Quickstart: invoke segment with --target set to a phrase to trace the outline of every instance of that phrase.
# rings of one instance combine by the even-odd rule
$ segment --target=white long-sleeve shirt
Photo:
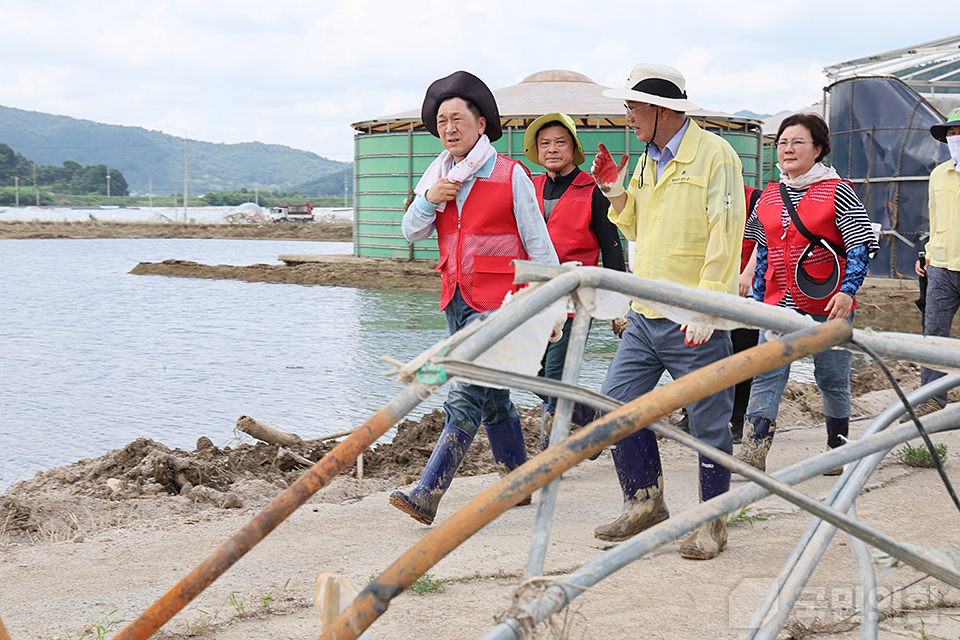
[[[521,241],[531,261],[557,265],[559,261],[536,197],[536,193],[532,182],[522,167],[516,164],[511,175],[513,195],[513,208]],[[416,242],[428,239],[435,229],[436,210],[439,205],[431,203],[419,194],[405,212],[402,221],[402,233],[409,242]],[[492,173],[496,158],[495,154],[472,176],[465,181],[456,196],[455,201],[459,212],[463,212],[463,207],[477,178],[489,178]]]

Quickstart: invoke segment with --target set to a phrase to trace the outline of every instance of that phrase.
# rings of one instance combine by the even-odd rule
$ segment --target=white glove
[[[554,343],[558,341],[562,338],[563,334],[562,330],[567,320],[567,316],[564,315],[559,317],[554,326],[550,337],[548,342]]]
[[[619,164],[614,163],[612,156],[604,144],[600,143],[597,147],[599,151],[594,160],[592,167],[592,174],[594,179],[601,191],[608,199],[620,196],[625,193],[623,186],[628,164],[628,155],[624,153]]]
[[[700,325],[688,324],[681,326],[681,331],[685,331],[685,344],[692,347],[698,346],[709,340],[715,329]]]

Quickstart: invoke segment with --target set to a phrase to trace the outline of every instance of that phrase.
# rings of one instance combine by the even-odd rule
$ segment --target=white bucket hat
[[[634,66],[623,88],[603,90],[604,97],[635,101],[661,106],[680,112],[699,110],[699,106],[687,100],[684,77],[678,70],[666,65],[646,63],[641,63]]]

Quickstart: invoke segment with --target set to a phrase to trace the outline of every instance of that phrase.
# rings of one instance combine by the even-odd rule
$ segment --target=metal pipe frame
[[[702,524],[740,509],[773,493],[792,500],[780,492],[780,488],[801,483],[841,464],[847,464],[874,453],[887,451],[919,435],[913,423],[905,423],[874,435],[850,442],[845,445],[794,464],[768,476],[754,469],[750,474],[754,482],[730,491],[671,518],[633,537],[569,574],[560,577],[537,599],[524,605],[522,609],[537,624],[565,607],[576,597],[607,576],[691,531]],[[949,584],[960,584],[960,572],[925,558],[918,564],[904,558],[916,555],[910,549],[894,542],[895,552],[891,554],[925,571],[930,569],[947,579]],[[934,433],[957,429],[960,424],[960,405],[925,416],[922,421],[927,432]],[[522,637],[521,623],[514,616],[495,626],[482,640],[516,640]],[[680,441],[696,439],[669,426],[654,424],[649,428]],[[821,505],[819,510],[844,529],[852,521],[833,509]],[[879,547],[890,547],[890,539],[875,538],[868,541]],[[725,466],[728,461],[714,452],[710,456]],[[872,534],[867,528],[857,524],[861,532]]]
[[[353,461],[376,440],[414,408],[435,391],[434,387],[415,382],[404,389],[384,407],[308,470],[239,531],[116,636],[116,640],[146,640],[240,559],[284,520]]]
[[[812,574],[836,531],[835,527],[817,518],[812,521],[763,602],[755,614],[743,638],[747,640],[775,637]],[[888,453],[890,449],[874,453],[857,461],[846,470],[824,502],[841,511],[854,509],[855,500],[878,465]],[[858,560],[858,570],[863,588],[861,610],[871,622],[861,625],[861,638],[875,638],[877,633],[876,582],[871,560],[868,567],[861,567]],[[940,378],[908,395],[908,402],[915,405],[960,385],[960,376],[950,376]],[[907,411],[901,403],[894,403],[879,415],[864,432],[864,438],[882,432]],[[776,605],[778,614],[771,616],[771,611]]]
[[[960,369],[960,351],[949,340],[902,338],[855,331],[843,321],[820,324],[795,312],[719,294],[594,267],[553,267],[522,261],[515,262],[516,282],[540,282],[426,352],[404,368],[413,382],[313,467],[117,636],[123,639],[147,639],[390,428],[453,376],[488,381],[558,397],[559,422],[568,428],[574,400],[612,412],[550,448],[505,477],[427,535],[363,591],[348,610],[325,633],[324,637],[355,638],[388,607],[389,601],[456,546],[534,490],[554,481],[567,469],[644,426],[737,469],[736,460],[655,419],[681,407],[765,371],[834,346],[856,349],[854,338],[887,358],[912,360],[936,368]],[[611,399],[573,384],[581,362],[589,319],[579,303],[566,364],[572,371],[559,382],[489,369],[471,362],[544,307],[579,288],[601,288],[734,321],[739,324],[791,334],[705,367],[621,407]],[[701,524],[773,493],[780,494],[855,536],[861,536],[906,562],[928,569],[942,579],[954,580],[957,576],[853,521],[839,510],[815,502],[787,486],[870,453],[862,441],[885,437],[894,445],[917,435],[904,426],[844,446],[769,476],[749,469],[738,469],[756,483],[720,496],[631,539],[573,574],[592,573],[595,561],[605,566],[609,556],[648,548],[652,536],[667,536],[653,548],[696,528]],[[532,543],[529,567],[543,566],[537,548],[549,536],[550,509],[544,508]],[[946,410],[927,418],[932,432],[954,427],[940,424],[958,412]],[[557,610],[581,591],[574,589],[557,603]],[[538,621],[553,612],[537,609]]]
[[[561,478],[557,477],[541,490],[527,564],[525,570],[525,576],[542,576],[549,540],[550,522],[554,512]],[[562,377],[562,382],[573,385],[579,378],[585,347],[591,324],[590,314],[581,301],[579,295],[575,295],[576,311],[569,338]],[[570,426],[575,400],[568,398],[558,398],[556,409],[549,438],[549,446],[555,446],[569,435]]]
[[[435,528],[427,533],[392,565],[365,587],[346,610],[324,632],[322,639],[354,640],[388,608],[392,598],[404,591],[435,564],[481,528],[498,517],[533,491],[543,486],[583,460],[648,425],[657,432],[669,433],[685,444],[703,447],[714,460],[723,453],[673,428],[651,423],[673,411],[746,379],[849,340],[853,328],[844,321],[833,321],[815,326],[736,354],[688,374],[641,397],[604,416],[512,471]],[[718,498],[703,504],[710,513],[708,519],[715,519],[728,511],[713,513]],[[695,521],[688,530],[700,525]]]
[[[598,267],[576,267],[585,272],[581,278],[589,279],[594,287],[621,292],[635,299],[646,300],[730,320],[749,327],[773,331],[784,334],[819,324],[814,320],[790,310],[743,299],[728,294],[691,288],[670,281],[645,279],[625,273]],[[845,349],[863,352],[857,343],[865,344],[884,358],[917,362],[934,368],[960,370],[960,352],[954,339],[916,336],[909,334],[883,334],[869,330],[854,330],[852,339],[840,346]],[[535,282],[547,280],[568,271],[573,267],[553,266],[519,260],[516,264],[516,277],[518,281]]]

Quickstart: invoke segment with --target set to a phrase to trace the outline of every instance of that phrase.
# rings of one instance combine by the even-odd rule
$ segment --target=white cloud
[[[923,12],[903,12],[900,4],[882,0],[866,6],[852,0],[812,1],[802,5],[776,5],[746,0],[733,11],[718,11],[715,2],[691,0],[679,12],[676,5],[625,4],[611,0],[557,0],[548,6],[495,0],[469,0],[454,6],[442,0],[323,2],[277,0],[268,4],[251,0],[157,0],[147,3],[106,0],[94,6],[59,0],[0,0],[6,33],[0,41],[0,104],[116,124],[134,125],[216,142],[258,141],[299,147],[342,160],[352,158],[353,136],[350,123],[419,107],[425,89],[432,80],[462,68],[478,74],[494,89],[514,84],[536,71],[558,68],[576,70],[607,86],[621,86],[634,63],[645,60],[674,65],[686,75],[691,99],[708,108],[772,113],[806,106],[820,99],[825,65],[951,35],[928,17],[952,5],[941,0],[925,4]]]

